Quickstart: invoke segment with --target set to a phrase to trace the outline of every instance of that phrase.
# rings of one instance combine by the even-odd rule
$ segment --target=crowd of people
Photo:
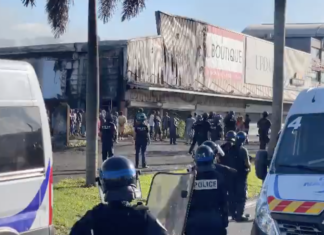
[[[205,141],[210,140],[219,144],[224,140],[224,133],[235,132],[242,132],[246,134],[246,145],[249,142],[248,137],[249,129],[251,120],[247,114],[243,120],[243,116],[235,117],[235,112],[231,111],[223,119],[222,115],[214,113],[199,115],[194,114],[194,116],[189,115],[185,123],[185,135],[186,143],[190,145],[189,154],[192,154],[197,143],[199,147]],[[137,169],[139,166],[140,154],[142,161],[142,167],[147,169],[146,158],[146,152],[147,146],[152,140],[161,140],[168,135],[170,139],[170,145],[177,145],[177,128],[180,120],[174,115],[169,116],[167,111],[161,119],[160,113],[153,111],[148,118],[141,108],[135,115],[133,127],[134,129],[134,139],[136,154],[135,165]],[[123,138],[123,132],[127,123],[127,119],[122,112],[107,113],[104,110],[100,115],[99,129],[102,141],[102,160],[104,161],[109,157],[114,156],[114,144]],[[268,118],[268,113],[264,112],[262,117],[258,122],[260,145],[260,149],[265,149],[266,145],[269,141],[269,134],[271,126],[271,122]]]
[[[80,109],[70,109],[70,136],[85,136],[86,134],[86,119],[84,110]]]

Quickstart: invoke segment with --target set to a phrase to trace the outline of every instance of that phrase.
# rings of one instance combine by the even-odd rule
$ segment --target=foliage
[[[45,9],[48,16],[48,22],[50,25],[55,36],[55,37],[59,37],[65,33],[69,19],[69,13],[70,7],[74,4],[74,0],[47,0]],[[137,16],[145,7],[145,0],[122,0],[122,14],[121,21],[129,20],[132,18]],[[117,4],[121,1],[117,0],[98,0],[99,5],[98,9],[98,15],[101,20],[106,24],[111,18],[117,6]],[[23,5],[26,7],[36,7],[36,0],[21,0]]]

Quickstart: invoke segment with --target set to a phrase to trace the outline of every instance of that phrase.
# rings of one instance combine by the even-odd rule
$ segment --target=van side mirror
[[[268,162],[268,154],[266,150],[259,150],[256,155],[255,161],[256,175],[260,180],[265,180],[267,174]]]

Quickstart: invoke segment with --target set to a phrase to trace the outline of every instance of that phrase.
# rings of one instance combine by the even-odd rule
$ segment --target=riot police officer
[[[236,156],[235,167],[234,167],[237,171],[236,180],[234,181],[235,185],[234,190],[235,200],[234,198],[235,208],[235,221],[240,222],[248,221],[248,218],[243,215],[247,198],[247,193],[248,189],[247,182],[248,173],[250,172],[251,168],[248,151],[244,146],[245,141],[246,143],[247,136],[245,132],[242,131],[237,133],[235,147],[236,145]]]
[[[201,135],[202,129],[203,128],[202,123],[203,120],[201,115],[197,115],[196,120],[196,121],[193,125],[192,129],[194,130],[193,140],[189,149],[189,154],[192,154],[192,152],[197,142],[199,135]]]
[[[107,155],[109,157],[112,157],[114,154],[114,148],[113,150],[114,142],[116,137],[117,129],[114,123],[111,115],[107,115],[106,118],[107,119],[103,119],[100,128],[102,144],[102,161],[104,161],[107,159]]]
[[[88,212],[78,221],[74,225],[71,230],[70,235],[87,235],[98,234],[96,235],[115,234],[125,235],[134,234],[159,235],[167,235],[167,232],[157,219],[152,216],[148,208],[140,204],[133,206],[129,203],[135,199],[136,179],[136,172],[132,162],[125,157],[115,156],[106,160],[102,165],[100,175],[105,200],[108,204],[101,203]]]
[[[205,145],[203,145],[197,148],[194,159],[196,164],[196,169],[197,173],[196,177],[195,186],[192,195],[188,216],[185,235],[207,234],[226,234],[226,229],[228,226],[228,213],[227,198],[224,179],[223,175],[216,170],[214,163],[214,153],[212,149]]]
[[[234,111],[230,111],[226,117],[224,119],[225,134],[229,131],[235,131],[236,129],[236,122],[235,113]]]
[[[230,174],[238,172],[233,168],[217,163],[219,162],[219,158],[224,157],[225,154],[219,145],[213,142],[208,140],[203,143],[203,145],[210,147],[213,150],[214,154],[214,161],[216,169],[217,170],[225,176],[230,173]]]
[[[235,169],[236,164],[235,162],[236,150],[235,146],[236,136],[236,132],[232,131],[230,131],[226,133],[225,138],[226,143],[221,146],[225,154],[225,156],[221,158],[219,158],[219,163],[221,164]],[[234,196],[235,188],[235,183],[236,177],[233,175],[227,175],[227,183],[229,211],[230,217],[231,215],[234,220],[236,217],[235,208],[235,194]]]
[[[150,137],[149,130],[148,126],[144,123],[146,119],[146,114],[142,113],[137,116],[137,123],[135,126],[135,167],[138,168],[139,164],[139,155],[141,151],[142,161],[142,166],[143,168],[147,168],[146,161],[146,150],[147,146],[150,142]]]
[[[262,113],[262,117],[257,123],[259,138],[260,145],[260,149],[265,150],[266,148],[266,146],[270,139],[269,138],[269,131],[271,127],[271,122],[268,118],[269,114],[266,111]]]
[[[215,142],[221,140],[223,132],[223,127],[221,121],[221,119],[217,116],[215,115],[212,122],[211,123],[211,130],[210,132],[211,140]]]

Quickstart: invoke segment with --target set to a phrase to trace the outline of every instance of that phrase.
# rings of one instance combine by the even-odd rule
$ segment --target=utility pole
[[[96,4],[96,0],[88,0],[88,56],[88,72],[87,76],[86,97],[86,139],[87,143],[86,148],[86,185],[88,186],[95,185],[95,180],[97,168],[98,146],[98,130],[99,108],[99,65],[98,48],[97,25]]]
[[[274,25],[274,60],[273,83],[273,92],[272,115],[272,121],[271,134],[270,141],[268,149],[268,156],[272,158],[277,140],[277,135],[281,128],[283,117],[283,103],[284,81],[284,64],[285,42],[285,32],[286,10],[286,4],[287,0],[275,0]]]

